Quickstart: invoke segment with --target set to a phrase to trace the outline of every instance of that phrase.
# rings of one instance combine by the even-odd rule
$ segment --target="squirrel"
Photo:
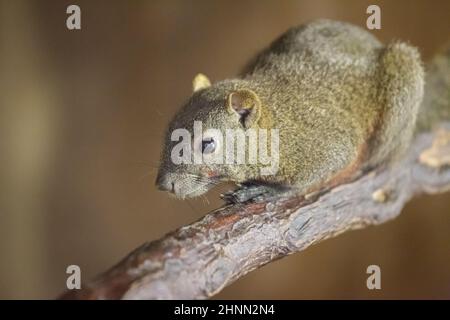
[[[171,192],[180,198],[193,197],[203,194],[221,181],[233,181],[248,194],[248,188],[263,189],[278,187],[292,189],[301,194],[306,194],[353,180],[361,174],[382,165],[389,165],[404,154],[417,131],[427,128],[439,120],[450,118],[450,49],[434,59],[427,74],[427,84],[425,88],[425,72],[418,50],[407,43],[394,41],[385,46],[371,34],[363,29],[347,23],[321,19],[290,29],[254,58],[236,79],[225,80],[212,84],[206,76],[199,74],[194,78],[192,95],[170,123],[167,130],[156,185],[162,190]],[[274,175],[262,175],[257,164],[174,164],[170,155],[175,143],[170,134],[177,128],[191,129],[194,121],[201,121],[205,127],[223,130],[230,128],[279,129],[279,169]],[[210,139],[199,141],[202,152],[215,152],[215,140]]]

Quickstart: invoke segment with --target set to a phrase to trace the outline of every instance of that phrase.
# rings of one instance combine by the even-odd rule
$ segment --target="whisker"
[[[210,203],[208,199],[205,195],[201,195],[203,196],[201,197],[203,201],[204,204],[206,205],[210,205]]]
[[[186,201],[188,205],[191,209],[193,212],[193,213],[197,214],[197,212],[193,206],[189,199],[186,199]]]

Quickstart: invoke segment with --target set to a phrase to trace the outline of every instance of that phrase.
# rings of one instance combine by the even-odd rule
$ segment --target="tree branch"
[[[198,221],[168,234],[161,239],[143,245],[130,254],[118,264],[92,282],[84,285],[82,289],[69,291],[62,295],[62,299],[190,299],[210,297],[247,273],[284,256],[301,251],[318,242],[349,230],[382,223],[394,218],[398,215],[407,201],[418,194],[444,192],[450,189],[450,124],[441,125],[438,131],[421,133],[416,138],[407,155],[394,166],[381,168],[366,174],[349,184],[341,185],[329,190],[305,196],[298,196],[288,192],[280,193],[258,202],[227,205],[208,214]]]

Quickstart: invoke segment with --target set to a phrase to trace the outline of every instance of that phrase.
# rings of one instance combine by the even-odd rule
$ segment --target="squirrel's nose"
[[[174,192],[174,183],[172,182],[168,183],[160,184],[157,185],[159,190],[163,191]]]
[[[163,191],[174,192],[174,182],[172,181],[165,175],[158,174],[156,181],[156,184],[159,190]]]

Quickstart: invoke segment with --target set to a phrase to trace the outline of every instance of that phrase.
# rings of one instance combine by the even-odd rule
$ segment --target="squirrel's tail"
[[[426,66],[426,73],[424,97],[419,113],[417,121],[417,127],[419,131],[429,129],[435,124],[441,121],[450,120],[450,45],[447,45],[446,49],[435,56]]]

